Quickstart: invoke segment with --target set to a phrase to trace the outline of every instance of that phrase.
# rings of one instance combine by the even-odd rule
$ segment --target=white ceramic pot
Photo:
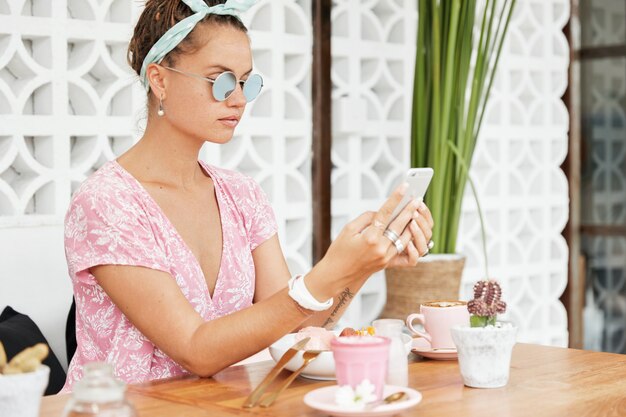
[[[48,384],[50,371],[49,367],[42,365],[37,371],[27,373],[8,375],[0,375],[0,416],[5,417],[38,417],[40,408],[41,399]]]
[[[512,350],[516,341],[517,327],[509,323],[498,323],[498,326],[477,327],[473,328],[468,325],[458,325],[451,328],[452,338],[457,348],[460,371],[465,385],[476,388],[496,388],[504,386],[508,383]]]

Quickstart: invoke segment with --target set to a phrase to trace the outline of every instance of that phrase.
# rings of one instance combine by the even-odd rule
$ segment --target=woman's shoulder
[[[241,172],[209,164],[205,162],[200,161],[204,168],[208,170],[211,175],[217,175],[220,179],[226,181],[247,182],[253,179],[251,177]]]
[[[134,198],[134,187],[115,160],[107,162],[84,181],[73,195],[71,205],[87,201],[91,203],[90,205],[113,204],[117,205]]]
[[[246,192],[255,191],[260,187],[256,180],[250,176],[240,172],[233,170],[216,166],[201,162],[204,168],[208,170],[212,177],[218,180],[222,186],[234,192]]]
[[[232,203],[231,207],[238,212],[244,224],[250,240],[252,250],[264,241],[276,233],[277,227],[275,216],[268,196],[260,185],[251,176],[232,170],[211,166],[201,162],[204,167],[212,177],[217,185],[226,197]]]

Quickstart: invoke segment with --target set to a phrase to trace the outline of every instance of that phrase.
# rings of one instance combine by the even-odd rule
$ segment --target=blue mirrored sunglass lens
[[[230,94],[234,91],[236,83],[236,79],[233,73],[228,72],[224,72],[218,76],[213,84],[213,95],[215,99],[219,101],[223,101],[227,99]]]
[[[260,92],[263,85],[263,81],[261,76],[257,74],[253,74],[246,80],[243,86],[243,92],[247,102],[249,102],[253,100],[257,97]]]

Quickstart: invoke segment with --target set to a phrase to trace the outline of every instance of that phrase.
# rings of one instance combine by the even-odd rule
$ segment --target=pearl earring
[[[159,107],[157,113],[158,116],[160,117],[164,116],[165,113],[163,107],[163,95],[160,96]]]

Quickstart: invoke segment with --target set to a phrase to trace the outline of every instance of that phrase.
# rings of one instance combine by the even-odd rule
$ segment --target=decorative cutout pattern
[[[503,55],[473,162],[472,171],[486,216],[490,257],[490,271],[502,284],[504,295],[510,306],[506,318],[520,325],[519,341],[566,346],[568,342],[566,311],[559,299],[567,283],[567,245],[561,234],[568,217],[568,183],[559,167],[567,154],[568,113],[560,98],[566,88],[569,47],[561,30],[569,18],[569,3],[565,0],[532,0],[518,2]],[[349,219],[365,210],[376,209],[408,166],[410,117],[412,86],[416,15],[414,1],[368,1],[338,0],[333,15],[333,75],[335,108],[358,108],[358,98],[366,101],[366,115],[346,114],[335,116],[333,193],[334,233]],[[461,292],[461,299],[469,299],[473,283],[483,277],[480,230],[474,199],[468,187],[465,197],[458,250],[468,256]],[[351,306],[347,319],[363,325],[378,316],[385,300],[384,279],[378,276],[371,279],[364,289],[362,299]],[[344,95],[350,104],[342,107]]]
[[[333,3],[332,19],[333,149],[332,198],[333,236],[337,235],[345,223],[366,211],[376,209],[403,175],[409,165],[409,140],[417,14],[416,1],[368,0],[338,0]],[[341,322],[362,326],[370,323],[382,311],[386,298],[384,274],[379,272],[367,282],[349,308]]]
[[[561,30],[570,17],[569,0],[531,0],[517,2],[503,53],[471,169],[485,214],[490,258],[490,273],[501,282],[504,298],[510,307],[503,319],[512,321],[519,326],[518,341],[563,346],[568,346],[567,316],[565,308],[559,300],[567,284],[568,248],[562,233],[569,215],[568,181],[560,167],[567,154],[569,120],[567,110],[561,98],[567,86],[569,57],[569,45]],[[462,298],[469,299],[474,281],[484,277],[481,253],[481,237],[475,202],[468,187],[464,201],[458,249],[468,255],[463,281]]]
[[[50,2],[46,0],[1,0],[0,6],[0,141],[0,225],[28,224],[33,225],[61,223],[73,189],[97,168],[132,144],[135,120],[133,109],[141,108],[144,101],[141,91],[132,87],[135,78],[126,63],[125,56],[130,24],[137,12],[130,2],[119,0],[71,0]]]
[[[491,274],[501,282],[504,297],[510,306],[504,318],[519,325],[518,341],[563,346],[568,346],[567,313],[559,299],[567,284],[568,247],[561,234],[569,215],[568,182],[560,167],[567,154],[569,114],[561,98],[567,86],[569,57],[569,45],[562,31],[570,15],[569,2],[565,0],[530,0],[517,3],[505,46],[472,166],[472,175],[476,182],[486,217]],[[462,297],[468,299],[474,281],[483,277],[480,232],[475,203],[468,187],[465,196],[458,248],[468,256],[463,282]]]

